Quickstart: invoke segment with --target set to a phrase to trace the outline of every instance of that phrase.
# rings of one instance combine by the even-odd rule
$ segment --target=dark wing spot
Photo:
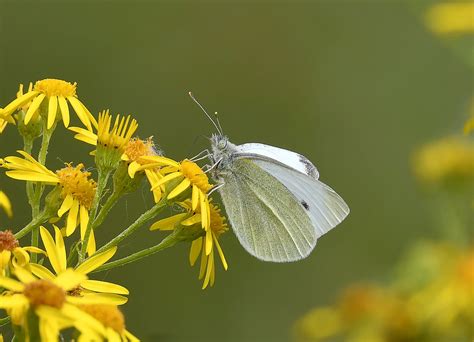
[[[307,210],[309,210],[309,205],[303,200],[302,199],[301,203],[303,207]]]
[[[303,155],[299,155],[300,161],[300,162],[304,164],[306,172],[307,175],[315,179],[318,179],[319,175],[317,170],[315,166],[305,157]]]

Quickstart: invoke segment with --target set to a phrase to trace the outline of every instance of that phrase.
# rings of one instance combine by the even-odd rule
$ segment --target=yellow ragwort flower
[[[68,269],[49,279],[41,279],[36,277],[30,272],[25,269],[19,267],[14,270],[14,275],[19,280],[0,276],[0,286],[8,290],[2,293],[0,304],[0,308],[5,309],[12,320],[13,324],[24,327],[28,326],[27,311],[31,308],[39,318],[39,330],[42,341],[56,341],[58,337],[59,332],[63,329],[74,326],[76,322],[88,319],[88,315],[81,310],[76,309],[78,306],[94,304],[109,304],[109,302],[100,296],[77,295],[77,288],[88,278],[83,273]],[[28,328],[24,330],[28,333]]]
[[[47,129],[51,128],[55,122],[61,118],[65,127],[69,127],[70,117],[68,103],[70,104],[83,124],[91,130],[93,126],[97,127],[97,123],[95,119],[81,101],[77,98],[76,89],[76,83],[73,84],[62,80],[54,79],[45,79],[36,82],[33,88],[10,103],[0,112],[0,116],[4,119],[10,116],[16,111],[23,108],[26,104],[30,103],[26,112],[24,120],[27,125],[33,118],[38,115],[38,110],[42,104],[47,106],[47,111],[42,113],[47,121]]]
[[[3,191],[0,191],[0,207],[2,207],[6,214],[10,217],[14,216],[13,215],[12,207],[11,203],[9,199]]]
[[[75,138],[82,141],[97,147],[94,152],[98,166],[102,166],[105,168],[116,168],[125,150],[126,146],[137,129],[138,125],[137,121],[129,116],[116,115],[114,121],[108,110],[100,112],[99,116],[97,130],[95,133],[92,129],[86,129],[78,127],[71,127],[70,130],[76,133]]]
[[[444,3],[439,3],[432,6],[426,13],[426,23],[433,32],[440,34],[451,34],[474,33],[474,2],[446,2]]]
[[[57,213],[58,217],[62,217],[65,213],[68,213],[66,224],[66,235],[69,236],[73,233],[78,225],[80,225],[81,231],[81,239],[84,238],[89,220],[89,213],[96,191],[96,182],[90,178],[90,172],[83,171],[84,165],[80,164],[75,167],[68,164],[63,168],[55,172],[51,171],[37,161],[27,153],[23,151],[18,151],[25,159],[13,156],[6,157],[4,160],[0,160],[0,165],[8,170],[5,174],[13,179],[44,183],[51,185],[57,185],[61,187],[61,197],[63,201]],[[93,254],[96,248],[94,235],[91,233],[88,246],[88,251],[89,255]]]
[[[58,227],[54,226],[55,234],[54,240],[46,228],[40,226],[40,233],[48,258],[54,272],[52,272],[42,265],[33,263],[29,264],[31,272],[39,278],[49,280],[54,279],[55,275],[59,275],[67,269],[67,261],[65,245],[62,234]],[[77,294],[99,296],[108,300],[115,305],[121,305],[127,303],[127,298],[122,295],[129,295],[129,291],[124,287],[110,282],[86,279],[78,284]],[[114,247],[101,253],[97,253],[75,268],[74,271],[82,274],[87,275],[108,261],[116,253],[117,247]]]
[[[207,194],[212,187],[206,174],[196,163],[186,159],[181,162],[177,162],[168,158],[160,156],[154,156],[150,157],[141,157],[145,163],[141,165],[136,164],[134,168],[129,168],[129,173],[132,178],[136,172],[146,169],[160,168],[159,172],[164,176],[160,179],[152,186],[151,191],[167,183],[173,185],[173,189],[168,189],[169,192],[167,198],[168,200],[172,200],[190,188],[192,191],[191,195],[192,211],[200,210],[202,227],[207,231],[209,227],[210,217],[210,209],[209,200]]]
[[[5,275],[6,271],[10,266],[10,261],[13,268],[20,267],[27,267],[30,261],[30,257],[28,253],[46,254],[43,250],[33,246],[21,247],[20,246],[18,241],[10,230],[6,230],[4,231],[0,231],[0,275]]]
[[[228,228],[225,217],[221,215],[221,210],[214,203],[209,203],[210,213],[209,229],[205,230],[205,235],[198,238],[192,241],[189,258],[191,266],[193,266],[201,254],[201,262],[199,276],[199,280],[204,278],[203,289],[205,289],[208,285],[213,286],[215,279],[214,246],[215,246],[223,266],[226,271],[228,269],[228,265],[219,242],[219,236],[228,230]],[[197,207],[194,211],[190,200],[179,203],[187,212],[178,214],[171,217],[160,220],[154,223],[149,230],[174,230],[178,224],[184,226],[193,226],[197,224],[202,225],[201,207]]]
[[[78,308],[89,315],[87,318],[83,315],[81,315],[81,320],[76,321],[75,326],[81,334],[79,340],[92,341],[109,341],[138,342],[139,340],[125,328],[125,319],[123,314],[115,305],[93,304],[91,305],[82,305]]]
[[[442,183],[449,180],[456,180],[461,181],[474,179],[474,142],[457,137],[450,137],[425,145],[414,154],[414,170],[419,179],[428,183]]]
[[[121,158],[124,161],[128,163],[128,170],[129,174],[135,174],[136,169],[143,165],[149,164],[150,162],[143,158],[148,157],[161,156],[161,153],[156,149],[151,137],[146,140],[144,140],[137,138],[132,138],[128,143]],[[145,168],[144,171],[147,178],[152,188],[155,203],[160,201],[164,189],[164,185],[160,186],[156,186],[159,180],[163,178],[162,174],[159,172],[159,168]]]

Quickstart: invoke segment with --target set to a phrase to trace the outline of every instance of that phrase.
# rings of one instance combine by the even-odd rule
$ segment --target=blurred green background
[[[0,107],[14,99],[18,84],[51,77],[78,82],[78,96],[94,114],[108,107],[115,113],[132,113],[139,121],[139,134],[142,138],[152,136],[170,157],[180,159],[193,155],[207,147],[206,139],[213,131],[212,126],[186,94],[190,89],[210,111],[219,111],[224,130],[234,143],[261,142],[299,151],[313,161],[319,169],[322,179],[342,195],[352,209],[351,214],[340,226],[322,238],[312,256],[292,265],[263,263],[247,254],[232,234],[223,235],[223,247],[230,265],[228,272],[218,269],[215,287],[202,292],[196,268],[190,268],[187,259],[189,246],[183,244],[147,259],[98,276],[122,284],[131,290],[130,302],[124,307],[128,329],[146,341],[288,341],[293,321],[314,306],[331,302],[338,291],[348,283],[378,279],[393,265],[403,250],[415,239],[435,236],[426,207],[410,172],[409,155],[415,147],[426,141],[461,129],[472,90],[472,76],[453,51],[425,29],[418,10],[401,1],[311,1],[306,2],[242,1],[212,2],[182,1],[86,2],[2,1],[0,7]],[[99,242],[113,236],[152,204],[145,184],[140,193],[129,197],[115,208],[105,230],[99,233]],[[54,137],[48,165],[52,170],[68,160],[94,166],[87,146],[74,140],[72,133],[59,129]],[[2,175],[1,187],[15,203],[13,221],[2,222],[2,228],[21,228],[30,218],[22,183],[9,181]],[[138,236],[120,249],[124,255],[159,240],[164,234],[148,232],[144,226]],[[11,125],[0,137],[2,155],[10,155],[23,145]]]

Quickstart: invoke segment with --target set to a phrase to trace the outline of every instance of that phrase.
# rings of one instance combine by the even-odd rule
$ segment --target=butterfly
[[[319,237],[326,233],[344,220],[350,211],[344,200],[331,188],[319,180],[319,173],[316,167],[303,155],[284,149],[259,143],[233,144],[223,133],[219,121],[214,121],[196,99],[190,94],[193,100],[198,104],[215,126],[218,132],[211,137],[211,150],[208,156],[212,164],[211,175],[218,183],[217,187],[223,202],[230,225],[241,244],[250,254],[263,261],[280,262],[288,262],[300,260],[308,256],[314,248]]]

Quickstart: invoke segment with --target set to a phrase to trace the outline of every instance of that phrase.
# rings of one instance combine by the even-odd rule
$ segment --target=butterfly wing
[[[236,146],[236,150],[234,154],[235,158],[246,158],[259,160],[270,161],[273,163],[277,163],[291,168],[314,179],[319,179],[319,174],[317,168],[304,156],[295,152],[272,146],[259,143],[248,143]]]
[[[325,184],[317,180],[302,174],[292,168],[268,161],[256,158],[253,162],[274,177],[279,181],[297,198],[298,202],[308,215],[316,231],[317,238],[326,233],[344,220],[349,213],[349,208],[345,202],[335,191]]]
[[[236,159],[231,168],[219,175],[224,184],[219,190],[231,225],[242,246],[251,254],[264,261],[283,262],[295,261],[304,258],[310,254],[316,244],[317,237],[311,221],[304,209],[294,196],[280,181],[250,160],[246,159]]]

